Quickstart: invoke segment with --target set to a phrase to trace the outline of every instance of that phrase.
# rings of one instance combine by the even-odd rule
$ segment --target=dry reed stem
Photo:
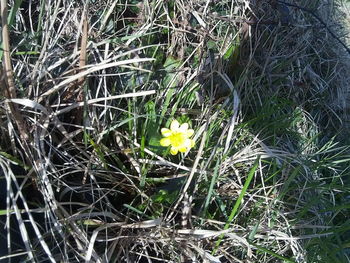
[[[80,55],[79,64],[79,71],[86,66],[87,56],[87,48],[88,30],[88,20],[87,16],[86,11],[85,9],[83,12],[82,18],[83,16],[83,27],[81,41]],[[83,76],[78,80],[79,84],[81,84],[82,85],[85,80],[85,77]],[[81,93],[82,91],[78,92]]]
[[[1,81],[1,85],[4,90],[4,94],[7,98],[12,99],[16,99],[16,90],[14,81],[13,72],[10,53],[10,46],[9,33],[7,1],[5,0],[1,0],[0,4],[1,6],[0,10],[1,14],[2,28],[3,52],[4,55],[3,60],[3,68],[4,72],[0,71]],[[29,145],[30,137],[25,121],[18,108],[14,103],[8,103],[8,109],[9,107],[11,117],[13,118],[18,128],[20,136],[22,140],[23,146],[28,158],[28,165],[30,162],[30,149]]]
[[[88,20],[85,8],[84,8],[82,16],[83,24],[81,42],[80,54],[79,63],[79,71],[80,71],[86,66],[87,58],[87,50],[88,28]],[[86,76],[82,76],[82,77],[78,79],[77,83],[78,89],[76,98],[76,102],[82,102],[84,99],[84,85],[87,85],[86,80]],[[83,124],[83,120],[84,110],[83,108],[78,108],[74,113],[75,117],[74,119],[74,123],[79,125]],[[78,136],[78,140],[81,139],[81,136]]]

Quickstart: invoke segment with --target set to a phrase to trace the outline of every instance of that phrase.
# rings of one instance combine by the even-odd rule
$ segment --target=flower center
[[[170,138],[172,146],[177,147],[178,147],[182,146],[185,142],[186,141],[186,137],[183,133],[179,132],[177,132],[173,133],[170,137],[172,138]]]

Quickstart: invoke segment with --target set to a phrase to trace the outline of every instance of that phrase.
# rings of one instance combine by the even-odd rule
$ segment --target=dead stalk
[[[3,61],[3,71],[0,72],[1,78],[1,85],[4,94],[7,98],[12,99],[16,98],[16,90],[14,82],[13,71],[11,61],[10,52],[9,29],[8,21],[7,16],[7,0],[1,0],[1,12],[2,30],[3,50],[4,54]],[[10,102],[9,101],[8,106],[10,112],[10,116],[12,116],[19,130],[20,135],[26,152],[28,156],[29,153],[29,145],[28,143],[30,138],[29,133],[24,120],[18,108],[18,106]]]

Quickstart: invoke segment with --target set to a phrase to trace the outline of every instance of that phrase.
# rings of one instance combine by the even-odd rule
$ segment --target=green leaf
[[[123,206],[132,211],[143,216],[148,217],[146,218],[151,219],[153,218],[149,216],[145,214],[145,213],[138,209],[132,206],[127,204],[123,204]]]
[[[260,224],[260,222],[258,222],[258,224],[257,222],[251,231],[248,237],[249,241],[250,240],[254,239],[254,237],[256,234]]]
[[[176,200],[178,193],[178,191],[175,191],[171,193],[169,193],[169,191],[161,189],[158,193],[151,197],[151,198],[155,203],[166,204],[171,204]]]
[[[20,166],[26,170],[30,170],[31,167],[30,167],[26,165],[20,160],[14,156],[12,156],[12,155],[5,152],[0,152],[0,156],[1,155],[9,160],[13,163]]]
[[[210,49],[216,49],[217,45],[217,43],[215,41],[211,40],[210,39],[207,43],[207,48]]]
[[[7,209],[2,209],[4,210],[0,210],[0,216],[7,215]],[[10,212],[8,213],[12,213],[15,211],[12,209],[8,211]]]

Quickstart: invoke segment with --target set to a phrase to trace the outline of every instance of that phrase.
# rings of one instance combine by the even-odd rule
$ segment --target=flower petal
[[[161,129],[161,133],[164,137],[168,137],[171,136],[172,133],[171,130],[167,129],[168,128],[163,128]]]
[[[188,129],[189,126],[188,123],[185,123],[181,124],[181,125],[179,129],[180,131],[185,133]]]
[[[192,146],[192,141],[194,141],[190,139],[186,139],[183,145],[183,147],[187,148],[189,150]]]
[[[195,142],[192,138],[191,141],[191,148],[195,146]]]
[[[171,131],[177,131],[178,130],[180,125],[178,121],[177,120],[173,120],[170,126]]]
[[[178,148],[179,152],[185,153],[183,152],[185,152],[189,149],[185,147],[180,147]]]
[[[171,147],[170,152],[172,155],[176,155],[178,152],[178,148],[176,147]]]
[[[171,140],[168,138],[162,138],[160,141],[160,145],[166,147],[170,145],[171,144]]]
[[[194,130],[192,129],[188,129],[186,132],[186,136],[189,137],[190,137],[194,134]]]

